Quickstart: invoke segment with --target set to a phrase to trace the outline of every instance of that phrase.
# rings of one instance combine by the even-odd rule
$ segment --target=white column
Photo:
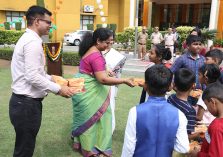
[[[129,18],[130,16],[129,25],[130,27],[134,27],[135,11],[135,0],[130,0],[130,12],[129,16],[130,14]]]
[[[220,1],[218,0],[212,0],[211,7],[210,17],[209,24],[209,30],[212,29],[217,29],[218,18],[219,6]],[[209,48],[212,44],[213,46],[213,42],[212,40],[208,40],[208,46]]]

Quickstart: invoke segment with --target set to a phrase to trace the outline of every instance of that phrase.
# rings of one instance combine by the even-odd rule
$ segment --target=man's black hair
[[[43,7],[34,5],[35,6],[31,6],[26,13],[26,15],[27,25],[30,26],[34,23],[32,22],[37,18],[42,17],[46,14],[50,16],[53,14],[50,12],[50,11]]]

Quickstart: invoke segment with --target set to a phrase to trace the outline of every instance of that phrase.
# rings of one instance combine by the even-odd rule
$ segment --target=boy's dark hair
[[[50,12],[50,11],[43,7],[37,6],[33,5],[35,6],[31,6],[26,13],[27,26],[31,26],[32,25],[34,20],[39,17],[42,17],[46,14],[50,16],[53,14]]]
[[[178,70],[174,73],[174,82],[177,89],[178,90],[182,92],[185,92],[191,89],[195,81],[195,77],[196,79],[194,72],[189,69],[183,68],[182,68]]]
[[[203,65],[203,66],[199,68],[199,72],[205,77],[207,78],[207,83],[209,84],[215,82],[220,79],[221,75],[221,74],[220,70],[218,66],[214,64],[207,64]]]
[[[85,33],[85,35],[84,35],[82,40],[79,46],[79,55],[82,57],[87,52],[90,47],[92,47],[92,46],[97,44],[97,40],[102,41],[106,41],[109,37],[113,36],[113,32],[110,30],[106,28],[100,28],[96,29],[93,33],[93,34],[89,32]]]
[[[170,60],[172,57],[171,52],[169,48],[164,48],[166,47],[162,44],[156,44],[155,47],[156,56],[161,58],[161,62],[163,60]]]
[[[145,71],[145,83],[146,83],[148,87],[148,91],[153,95],[156,96],[160,96],[165,95],[165,94],[168,90],[171,84],[173,75],[171,71],[163,65],[155,65],[149,68]]]
[[[215,60],[217,60],[219,66],[222,62],[223,58],[223,52],[221,50],[217,49],[214,49],[209,51],[205,54],[205,57],[210,57],[214,59]]]
[[[204,91],[202,95],[202,99],[204,100],[208,100],[208,102],[211,98],[215,98],[217,99],[223,103],[223,84],[218,81],[213,83],[212,83],[208,85],[206,89]]]
[[[202,42],[202,41],[201,37],[200,37],[196,35],[188,35],[188,37],[186,39],[186,43],[189,47],[193,42]]]

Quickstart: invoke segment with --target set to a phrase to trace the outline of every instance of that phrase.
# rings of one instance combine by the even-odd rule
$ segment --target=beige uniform
[[[151,37],[151,43],[154,45],[161,43],[163,41],[163,37],[161,33],[159,32],[155,33],[157,32],[154,32],[152,33],[150,39]]]
[[[148,34],[146,33],[140,32],[138,35],[138,58],[140,59],[144,59],[146,52],[146,43],[148,38]]]

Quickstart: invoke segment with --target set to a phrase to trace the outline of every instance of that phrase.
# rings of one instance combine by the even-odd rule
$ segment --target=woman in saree
[[[110,86],[112,85],[125,84],[132,87],[134,85],[130,79],[108,77],[106,71],[105,64],[105,60],[101,52],[105,50],[109,45],[113,38],[113,34],[109,29],[103,28],[99,28],[92,33],[88,33],[84,36],[82,41],[79,47],[79,54],[81,58],[79,69],[79,73],[75,75],[75,78],[85,78],[85,92],[77,94],[72,97],[73,107],[73,117],[72,136],[74,141],[73,148],[81,152],[84,157],[96,157],[100,155],[111,157],[112,153],[112,115],[110,105]]]

